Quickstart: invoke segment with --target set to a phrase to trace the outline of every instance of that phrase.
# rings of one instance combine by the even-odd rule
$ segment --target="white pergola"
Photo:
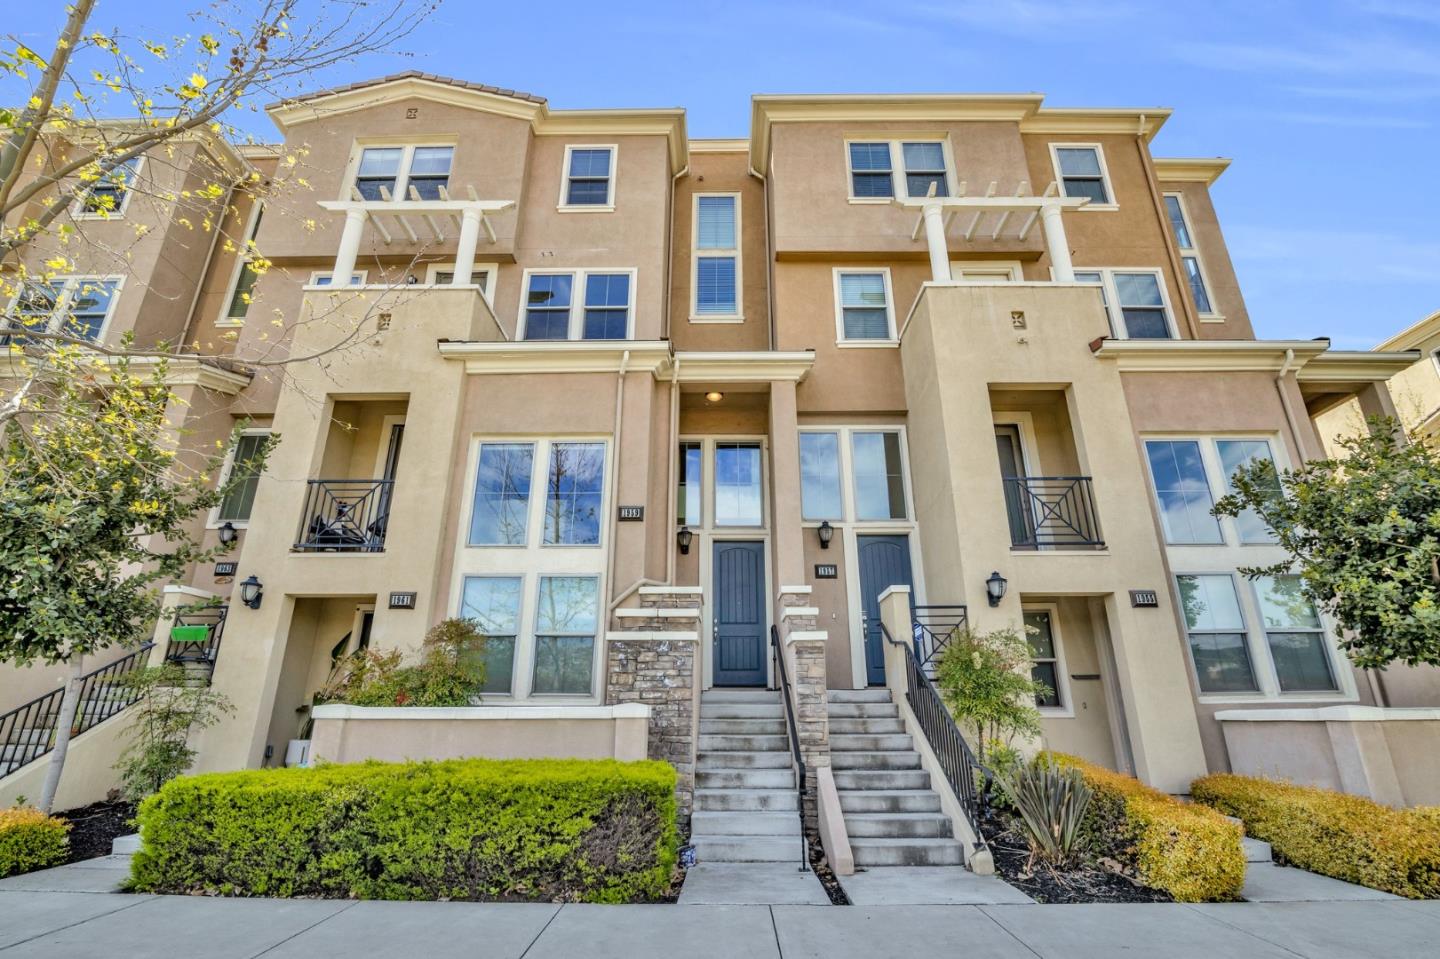
[[[1028,195],[1028,182],[1022,181],[1012,196],[996,196],[997,184],[992,181],[984,195],[965,196],[965,183],[960,183],[955,197],[930,196],[913,198],[895,198],[893,202],[904,208],[918,209],[920,213],[911,237],[917,240],[922,230],[925,234],[934,282],[950,282],[951,276],[947,233],[954,218],[961,213],[971,213],[963,234],[965,241],[973,238],[982,219],[989,214],[995,214],[994,224],[987,228],[990,239],[999,239],[1014,214],[1024,216],[1017,229],[1017,237],[1024,241],[1038,218],[1041,223],[1056,282],[1074,282],[1074,272],[1061,215],[1064,210],[1081,208],[1090,200],[1060,196],[1053,181],[1041,195]]]
[[[514,207],[514,201],[480,200],[473,187],[468,188],[469,199],[454,198],[441,186],[439,199],[425,201],[412,187],[410,199],[397,201],[382,189],[383,200],[366,200],[352,189],[352,199],[340,201],[320,201],[319,206],[328,211],[344,213],[346,218],[332,274],[332,286],[349,286],[367,222],[371,223],[385,245],[393,244],[397,231],[412,244],[421,243],[422,234],[411,221],[412,216],[422,224],[426,242],[445,242],[450,227],[458,237],[455,269],[452,282],[456,285],[470,285],[480,235],[483,230],[490,243],[496,243],[496,235],[487,215]]]

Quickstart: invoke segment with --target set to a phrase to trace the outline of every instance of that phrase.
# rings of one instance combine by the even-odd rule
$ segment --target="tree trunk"
[[[48,815],[52,810],[68,750],[72,728],[78,708],[84,657],[80,654],[74,654],[70,664],[70,673],[62,700],[59,716],[56,721],[55,741],[40,798],[39,808]]]

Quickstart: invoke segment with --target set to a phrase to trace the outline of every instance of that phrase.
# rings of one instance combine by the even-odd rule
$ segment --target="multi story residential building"
[[[1435,312],[1380,343],[1373,349],[1381,354],[1415,350],[1416,357],[1412,363],[1394,374],[1388,384],[1393,403],[1390,409],[1363,409],[1354,399],[1340,404],[1318,416],[1317,422],[1323,438],[1332,446],[1335,439],[1363,428],[1365,417],[1379,413],[1395,414],[1411,435],[1432,443],[1440,429],[1440,312]]]
[[[1333,624],[1291,601],[1286,578],[1248,580],[1239,570],[1284,558],[1260,522],[1210,515],[1233,470],[1260,457],[1291,465],[1323,453],[1314,417],[1342,402],[1391,409],[1386,382],[1417,354],[1336,352],[1325,340],[1258,341],[1209,194],[1228,160],[1154,157],[1150,143],[1170,114],[1164,109],[1054,109],[1038,95],[754,96],[749,139],[689,140],[682,109],[557,110],[533,95],[413,73],[321,92],[270,110],[283,141],[272,151],[231,151],[226,161],[267,171],[303,150],[314,195],[290,202],[300,215],[267,215],[237,186],[232,230],[253,237],[271,268],[248,271],[244,251],[209,250],[188,313],[132,303],[117,284],[96,336],[152,324],[149,334],[320,357],[276,371],[193,362],[185,417],[193,436],[223,438],[238,423],[283,437],[267,468],[205,520],[206,537],[239,530],[233,569],[198,568],[171,600],[228,599],[212,680],[238,709],[200,743],[204,770],[281,764],[336,656],[357,648],[414,648],[438,619],[474,616],[489,636],[483,706],[501,720],[468,747],[495,755],[600,750],[580,727],[621,701],[650,704],[649,750],[692,773],[700,690],[775,685],[772,627],[802,681],[838,692],[887,682],[883,596],[908,587],[920,659],[955,625],[1030,627],[1046,744],[1183,793],[1194,775],[1229,767],[1224,712],[1440,704],[1434,671],[1357,672],[1336,649]],[[407,755],[383,725],[343,732],[362,755]],[[102,736],[87,732],[74,752],[99,767]],[[33,766],[0,779],[0,800],[22,787]],[[823,715],[805,748],[825,754]],[[241,440],[229,468],[241,470],[253,440]]]

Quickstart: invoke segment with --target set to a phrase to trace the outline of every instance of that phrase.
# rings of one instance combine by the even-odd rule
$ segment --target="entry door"
[[[893,585],[913,586],[908,537],[903,535],[861,535],[857,537],[860,580],[863,608],[863,620],[867,682],[871,685],[881,685],[885,683],[883,638],[880,628],[881,621],[879,603],[880,594]],[[911,638],[907,635],[894,637],[897,641],[906,642]]]
[[[721,541],[713,545],[713,684],[719,686],[765,686],[767,681],[766,656],[766,594],[764,570],[764,543]]]
[[[1035,532],[1032,510],[1028,492],[1020,482],[1026,475],[1020,432],[1018,427],[1012,424],[996,424],[995,429],[998,454],[1012,542],[1016,546],[1033,545]]]

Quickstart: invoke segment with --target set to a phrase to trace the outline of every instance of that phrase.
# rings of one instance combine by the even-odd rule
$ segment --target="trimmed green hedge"
[[[70,824],[59,818],[51,817],[36,809],[25,807],[0,809],[0,878],[61,864],[67,859]]]
[[[145,845],[132,864],[133,889],[146,892],[329,898],[624,902],[654,899],[669,889],[677,856],[675,771],[668,763],[603,760],[472,760],[399,764],[370,763],[197,775],[173,780],[141,805],[138,816]]]

